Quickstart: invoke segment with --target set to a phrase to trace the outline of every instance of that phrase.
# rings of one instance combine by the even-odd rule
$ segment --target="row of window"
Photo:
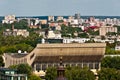
[[[64,67],[69,66],[78,66],[82,68],[84,67],[88,67],[90,69],[99,69],[100,67],[100,63],[98,62],[94,63],[64,63]],[[44,63],[42,64],[35,64],[36,66],[36,70],[39,70],[37,71],[41,70],[45,70],[49,67],[58,67],[60,65],[56,63],[50,63],[52,64],[48,63],[50,64],[45,63],[47,64]]]
[[[15,64],[19,64],[28,62],[27,61],[27,59],[25,57],[24,59],[16,60],[10,60],[10,64],[14,65]]]

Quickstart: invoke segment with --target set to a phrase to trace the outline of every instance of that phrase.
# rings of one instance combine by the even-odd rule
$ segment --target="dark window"
[[[89,69],[93,69],[93,63],[89,63]]]
[[[99,69],[99,63],[95,63],[95,69]]]

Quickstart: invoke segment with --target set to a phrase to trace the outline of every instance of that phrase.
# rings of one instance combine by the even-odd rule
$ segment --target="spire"
[[[57,76],[58,76],[56,80],[68,80],[64,77],[65,73],[65,70],[63,64],[63,60],[62,62],[63,58],[61,55],[59,58],[60,62],[60,66],[59,64],[57,71]]]

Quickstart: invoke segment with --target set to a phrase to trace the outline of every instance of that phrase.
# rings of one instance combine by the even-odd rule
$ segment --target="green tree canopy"
[[[75,33],[79,34],[77,33],[82,32],[81,28],[68,26],[62,25],[61,26],[61,31],[62,37],[78,37],[73,34]]]
[[[95,77],[93,72],[92,72],[87,68],[73,67],[69,67],[68,69],[67,67],[65,74],[66,74],[66,78],[69,80],[95,80]]]
[[[4,61],[2,56],[0,54],[0,67],[4,67]]]
[[[49,67],[46,72],[45,79],[48,80],[55,80],[57,76],[57,69],[54,67]]]
[[[120,70],[120,57],[107,57],[103,58],[103,59],[101,63],[101,66],[105,68],[114,68]]]
[[[98,80],[120,80],[120,72],[115,69],[109,68],[102,68],[98,73],[98,78],[99,76]]]
[[[29,77],[29,79],[27,80],[42,80],[40,77],[33,74]]]
[[[32,67],[27,64],[19,64],[17,67],[18,73],[23,74],[28,74],[28,76],[32,74]]]
[[[95,80],[95,78],[94,73],[87,68],[73,67],[67,67],[65,70],[65,76],[67,79],[68,80]],[[45,80],[55,80],[57,76],[57,72],[56,68],[52,67],[50,68],[48,68],[46,74],[45,78],[47,79]]]

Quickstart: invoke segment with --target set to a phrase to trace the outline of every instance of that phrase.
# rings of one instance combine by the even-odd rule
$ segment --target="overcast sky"
[[[41,16],[58,15],[65,16],[70,15],[74,15],[75,13],[79,13],[84,16],[84,15],[88,15],[95,16],[95,15],[102,16],[120,16],[120,0],[0,0],[0,16],[4,16],[10,14],[15,14],[17,16]]]

